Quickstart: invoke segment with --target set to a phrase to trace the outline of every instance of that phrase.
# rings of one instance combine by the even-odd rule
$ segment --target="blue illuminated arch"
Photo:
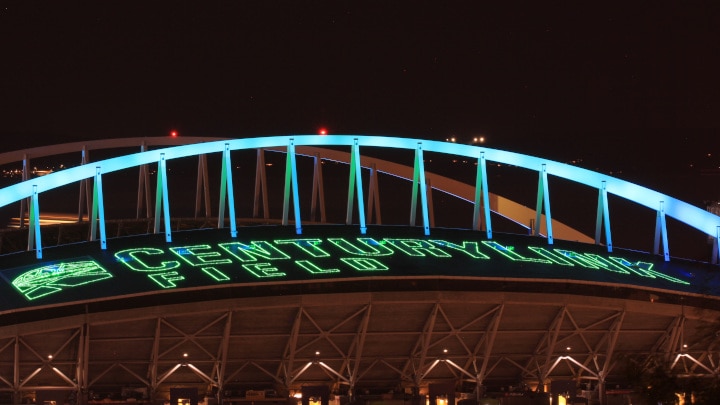
[[[478,162],[477,190],[475,199],[476,215],[485,215],[488,238],[492,237],[487,198],[487,180],[484,173],[486,161],[519,167],[538,172],[539,185],[536,211],[537,217],[535,233],[539,235],[539,223],[544,211],[548,243],[553,239],[547,184],[547,175],[563,178],[598,190],[598,214],[597,233],[604,226],[608,250],[612,250],[607,195],[611,194],[629,200],[656,212],[655,254],[659,252],[661,241],[665,261],[669,259],[665,216],[669,216],[715,239],[713,261],[717,261],[717,247],[720,236],[720,217],[680,200],[636,184],[578,167],[533,156],[471,145],[407,138],[352,135],[295,135],[208,141],[181,145],[136,153],[86,164],[24,181],[0,190],[0,207],[25,199],[30,199],[30,244],[41,258],[38,195],[55,188],[89,179],[95,179],[94,202],[91,218],[98,219],[99,229],[92,228],[92,239],[99,233],[100,244],[105,248],[104,219],[104,204],[102,194],[102,175],[108,173],[149,164],[158,163],[158,181],[156,211],[156,231],[159,231],[160,210],[163,210],[167,240],[171,241],[165,163],[168,160],[214,153],[223,154],[223,183],[221,201],[227,200],[230,209],[231,233],[236,233],[233,211],[234,206],[229,151],[284,147],[288,152],[287,163],[284,213],[287,209],[292,191],[297,232],[302,233],[297,194],[297,172],[295,166],[295,148],[305,146],[328,147],[346,146],[352,151],[351,168],[354,177],[361,233],[366,227],[364,215],[359,155],[364,147],[395,148],[415,152],[414,189],[425,190],[423,153],[432,152],[468,158]],[[430,232],[427,217],[427,202],[421,198],[425,234]],[[282,219],[287,222],[287,214]]]

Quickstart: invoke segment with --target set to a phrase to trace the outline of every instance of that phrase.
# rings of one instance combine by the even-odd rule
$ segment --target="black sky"
[[[453,135],[465,140],[482,133],[488,140],[488,145],[562,160],[581,156],[609,170],[627,160],[643,161],[650,167],[712,165],[706,153],[720,154],[720,45],[718,3],[647,1],[617,3],[541,2],[279,1],[89,1],[85,2],[4,0],[0,2],[0,126],[5,150],[43,144],[109,137],[162,136],[175,127],[182,135],[249,136],[314,132],[323,125],[335,133],[360,133],[440,139]]]

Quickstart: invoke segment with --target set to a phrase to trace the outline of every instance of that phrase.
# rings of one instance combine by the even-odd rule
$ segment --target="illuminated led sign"
[[[33,300],[51,294],[59,292],[65,289],[98,282],[107,279],[114,277],[96,262],[91,260],[84,260],[43,266],[26,272],[13,280],[12,285],[28,299]]]
[[[151,281],[146,291],[228,283],[240,283],[372,276],[424,275],[494,277],[506,277],[505,271],[524,271],[515,277],[581,279],[632,284],[643,284],[651,280],[660,280],[671,285],[690,286],[689,282],[654,269],[653,263],[628,259],[620,256],[578,252],[562,248],[530,246],[517,248],[495,241],[487,241],[403,238],[342,237],[248,240],[233,239],[208,243],[123,248],[114,253],[111,267],[117,280],[138,277]],[[113,275],[96,261],[82,259],[37,267],[23,272],[12,280],[11,285],[28,300],[34,300],[77,286],[107,282]]]

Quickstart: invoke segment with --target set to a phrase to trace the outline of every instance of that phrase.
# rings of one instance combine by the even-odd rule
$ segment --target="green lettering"
[[[117,252],[115,256],[118,261],[135,271],[146,272],[166,271],[180,267],[180,263],[176,261],[163,261],[158,265],[153,266],[140,259],[144,256],[162,255],[166,252],[157,248],[135,248],[133,249],[128,249]]]
[[[389,248],[383,245],[371,238],[357,238],[357,240],[362,246],[353,243],[343,238],[328,238],[328,240],[337,247],[349,254],[360,256],[385,256],[392,255],[394,252]]]
[[[463,241],[461,245],[460,245],[442,240],[431,240],[431,242],[440,246],[449,248],[455,250],[459,251],[475,259],[490,259],[490,257],[479,251],[479,244],[476,242]]]
[[[220,271],[213,267],[202,267],[201,270],[206,274],[216,281],[218,282],[223,281],[227,281],[231,279],[224,273]]]
[[[272,267],[270,263],[257,263],[255,264],[243,264],[242,267],[249,272],[255,276],[259,278],[274,277],[282,277],[287,275],[283,272],[279,272],[277,268]]]
[[[610,259],[615,261],[628,268],[632,272],[639,275],[645,277],[656,278],[661,278],[672,282],[686,285],[690,285],[690,283],[667,275],[656,271],[652,269],[654,263],[642,262],[639,261],[634,263],[627,260],[623,258],[614,257],[610,257]]]
[[[150,274],[147,276],[161,287],[167,289],[176,287],[175,281],[185,280],[185,277],[180,275],[176,271],[170,271],[172,272]]]
[[[170,250],[179,257],[191,265],[194,266],[215,265],[220,264],[227,264],[231,263],[231,260],[226,258],[217,259],[222,255],[218,252],[214,251],[206,252],[201,252],[204,250],[210,250],[211,246],[206,244],[204,245],[199,245],[180,247],[171,247]]]
[[[595,254],[579,254],[575,252],[556,249],[555,251],[559,253],[583,267],[594,269],[601,269],[615,272],[623,274],[630,274],[630,272],[621,266]]]
[[[313,238],[311,239],[298,239],[280,240],[276,240],[273,242],[279,245],[284,244],[291,244],[296,246],[313,258],[328,257],[331,255],[318,246],[322,243],[322,239]]]
[[[538,259],[528,258],[523,256],[519,254],[514,251],[513,247],[509,246],[505,246],[493,241],[483,241],[482,243],[497,252],[510,259],[514,261],[531,262],[540,263],[544,263],[548,264],[552,262],[546,259]]]
[[[312,274],[316,274],[337,273],[341,271],[335,268],[327,269],[323,269],[319,267],[313,263],[307,260],[301,260],[294,262],[299,266],[307,271]]]
[[[382,263],[375,259],[371,258],[341,258],[340,260],[350,266],[354,269],[358,271],[387,271],[389,268]]]
[[[252,241],[250,245],[238,242],[221,243],[218,246],[242,262],[255,262],[259,258],[267,260],[285,260],[290,259],[290,256],[279,250],[270,243],[266,241]]]
[[[385,238],[384,240],[392,245],[399,250],[410,256],[417,256],[424,257],[426,253],[436,257],[451,257],[451,255],[444,251],[438,248],[428,241],[417,239],[405,239]]]
[[[566,266],[574,266],[574,264],[562,257],[545,248],[539,247],[528,247],[528,249],[534,252],[553,263]]]

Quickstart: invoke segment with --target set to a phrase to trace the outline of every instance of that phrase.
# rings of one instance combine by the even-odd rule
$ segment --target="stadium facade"
[[[0,403],[198,403],[312,402],[433,403],[616,403],[660,394],[660,381],[680,397],[716,382],[720,368],[720,293],[717,266],[720,217],[661,193],[576,166],[479,146],[404,138],[310,135],[239,139],[139,138],[59,145],[1,154],[0,165],[23,164],[21,181],[1,189],[0,206],[20,208],[16,230],[4,232],[0,279]],[[625,204],[641,208],[650,219],[647,250],[612,245],[620,225],[610,221],[610,209]],[[495,182],[522,172],[534,187],[531,204],[495,193]],[[558,197],[573,198],[571,209],[591,205],[587,228],[559,221],[550,212]],[[670,256],[671,240],[700,240],[708,254],[703,261]],[[31,162],[76,154],[82,164],[32,176]],[[65,209],[66,200],[80,208],[72,223],[51,225],[45,212]],[[432,164],[449,166],[450,176],[426,169]],[[22,238],[24,252],[6,252]],[[504,185],[509,189],[525,182],[514,177]],[[90,161],[90,151],[104,158]]]

